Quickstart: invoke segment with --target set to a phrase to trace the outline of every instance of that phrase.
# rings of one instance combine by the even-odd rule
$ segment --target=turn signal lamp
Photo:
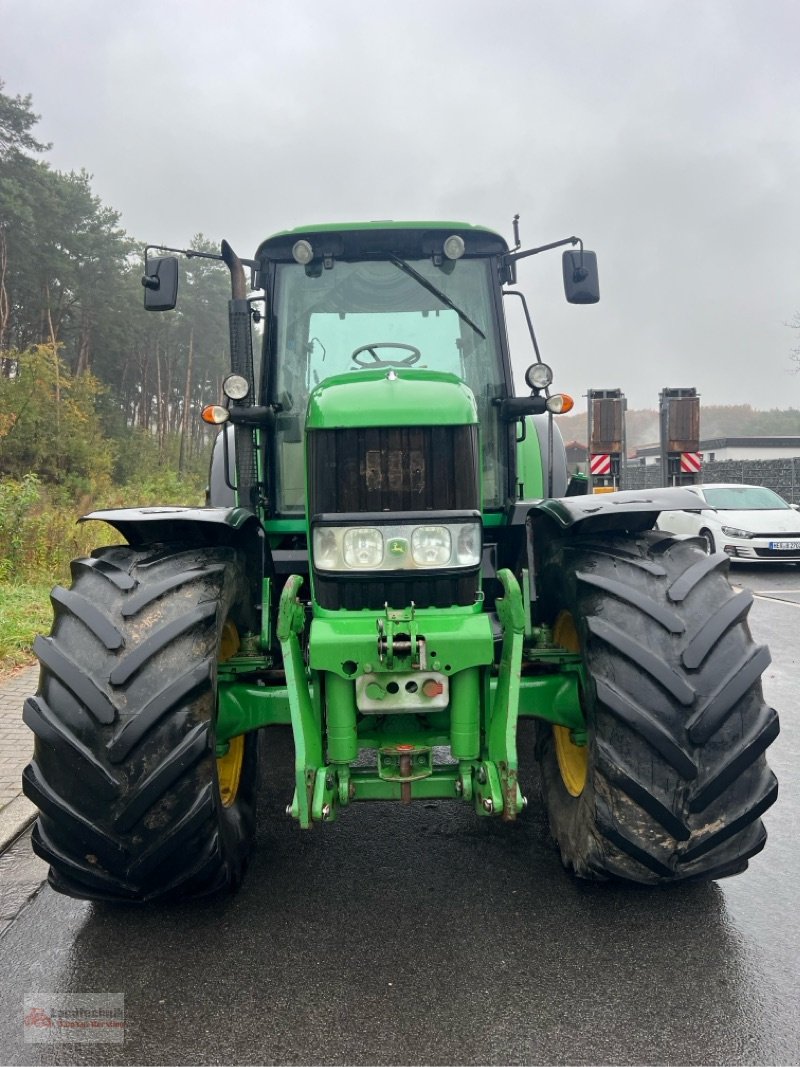
[[[206,405],[201,412],[201,417],[203,421],[211,425],[220,425],[229,420],[229,410],[220,405]]]
[[[553,414],[564,414],[570,411],[574,405],[574,401],[572,397],[567,394],[555,394],[547,399],[546,403],[546,407],[549,412]]]

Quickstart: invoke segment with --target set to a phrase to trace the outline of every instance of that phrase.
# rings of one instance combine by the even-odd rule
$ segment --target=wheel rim
[[[237,796],[241,777],[244,755],[244,736],[240,735],[229,740],[227,752],[216,760],[217,776],[222,805],[227,808],[233,805]],[[238,630],[233,622],[227,620],[222,631],[218,661],[224,662],[236,654],[240,645]]]
[[[562,781],[567,792],[574,797],[580,796],[585,787],[588,775],[588,747],[575,745],[572,741],[569,728],[553,724],[552,729],[556,756]],[[581,652],[580,643],[574,619],[571,613],[564,611],[559,614],[554,628],[553,637],[554,643],[575,653]]]

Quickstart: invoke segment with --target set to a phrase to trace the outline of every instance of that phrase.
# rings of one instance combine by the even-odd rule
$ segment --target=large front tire
[[[258,758],[256,733],[232,740],[227,755],[216,759],[217,663],[235,652],[238,632],[252,628],[253,611],[243,560],[232,548],[157,546],[143,550],[114,546],[72,563],[72,589],[55,588],[51,596],[56,616],[51,635],[34,643],[41,665],[39,692],[25,702],[23,718],[35,735],[34,757],[23,774],[24,791],[40,810],[32,838],[34,850],[50,864],[50,883],[56,890],[78,898],[135,901],[202,895],[239,883],[254,839]]]
[[[746,621],[753,594],[733,591],[727,579],[724,554],[709,556],[695,543],[653,532],[632,536],[612,536],[602,543],[579,537],[554,543],[545,561],[540,584],[558,642],[582,654],[586,681],[583,698],[588,727],[586,745],[575,744],[565,729],[539,724],[538,745],[543,791],[551,828],[566,867],[585,879],[619,878],[640,883],[666,883],[691,879],[709,880],[740,872],[764,845],[767,835],[759,816],[777,799],[777,783],[763,755],[779,730],[777,713],[763,702],[760,678],[770,659],[767,648],[753,644]]]

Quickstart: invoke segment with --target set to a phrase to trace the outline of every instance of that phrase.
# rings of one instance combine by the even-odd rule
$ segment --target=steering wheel
[[[354,350],[351,357],[358,367],[371,368],[387,366],[394,367],[409,367],[417,363],[421,357],[421,351],[413,345],[395,342],[374,342],[361,346]],[[380,348],[402,349],[411,353],[403,359],[391,360],[393,359],[384,360],[379,357],[376,350]],[[370,352],[372,359],[358,359],[362,352]]]

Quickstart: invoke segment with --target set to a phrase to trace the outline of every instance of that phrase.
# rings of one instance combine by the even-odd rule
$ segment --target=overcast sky
[[[534,310],[543,357],[554,366],[557,387],[578,397],[589,388],[622,387],[632,407],[654,406],[663,386],[696,386],[707,403],[750,403],[758,407],[800,407],[800,376],[792,375],[790,354],[800,335],[786,326],[800,308],[800,4],[795,0],[594,0],[494,0],[236,0],[119,0],[0,0],[0,73],[7,94],[32,94],[40,138],[54,143],[47,159],[60,170],[87,168],[100,199],[121,212],[123,226],[138,239],[182,245],[197,231],[230,241],[244,257],[270,232],[311,222],[359,219],[459,219],[492,227],[511,238],[511,218],[519,212],[525,247],[577,234],[598,253],[602,299],[595,307],[574,307],[564,302],[558,251],[520,263],[519,278]],[[516,367],[529,364],[529,348],[514,327]]]

